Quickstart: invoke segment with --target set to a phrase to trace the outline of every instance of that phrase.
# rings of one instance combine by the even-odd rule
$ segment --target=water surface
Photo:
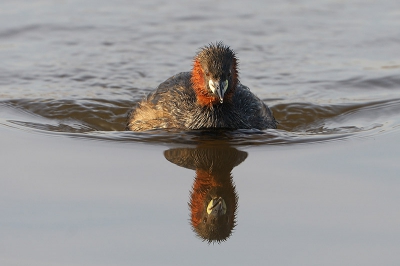
[[[104,2],[87,1],[21,1],[0,3],[0,144],[1,148],[0,179],[0,265],[201,265],[205,263],[241,265],[267,263],[275,265],[397,265],[400,260],[399,200],[400,120],[400,55],[399,51],[400,5],[397,1],[275,1],[229,2],[202,1],[188,3],[183,1],[132,3],[128,1]],[[221,40],[232,47],[240,60],[240,80],[269,105],[279,123],[277,130],[193,131],[159,130],[137,133],[124,131],[126,114],[141,98],[173,74],[190,70],[193,56],[201,46]],[[208,192],[218,191],[238,204],[226,205],[234,225],[222,242],[205,240],[193,225],[191,201],[197,186]]]

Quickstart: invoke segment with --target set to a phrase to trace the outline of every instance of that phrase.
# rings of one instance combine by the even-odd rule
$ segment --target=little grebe
[[[195,57],[192,72],[183,72],[171,77],[159,85],[156,91],[149,95],[130,112],[127,123],[126,130],[141,131],[156,129],[181,129],[185,130],[218,128],[235,129],[259,129],[276,128],[277,123],[268,107],[245,86],[240,83],[238,77],[238,61],[233,50],[220,42],[203,47]]]

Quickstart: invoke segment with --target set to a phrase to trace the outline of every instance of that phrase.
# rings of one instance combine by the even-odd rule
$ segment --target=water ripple
[[[21,129],[28,129],[38,133],[64,135],[76,138],[83,138],[112,141],[130,141],[152,143],[176,143],[195,144],[201,142],[219,141],[223,140],[235,145],[289,144],[318,142],[342,139],[360,136],[372,136],[379,133],[389,131],[399,125],[400,99],[387,100],[348,104],[324,105],[301,103],[295,103],[279,104],[272,106],[276,118],[279,122],[278,130],[202,130],[190,131],[168,130],[156,130],[145,132],[128,132],[124,131],[126,115],[133,104],[129,101],[117,101],[98,99],[61,100],[36,100],[22,99],[3,102],[1,107],[21,111],[29,116],[4,119],[3,124]]]

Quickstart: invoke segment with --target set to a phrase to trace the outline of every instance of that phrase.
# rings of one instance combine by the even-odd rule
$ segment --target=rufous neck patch
[[[205,210],[204,208],[206,199],[207,193],[211,188],[223,186],[216,179],[211,172],[201,169],[196,169],[196,177],[195,182],[193,185],[193,189],[191,195],[190,203],[191,213],[191,221],[193,226],[196,228],[201,221],[202,214]]]
[[[207,86],[204,79],[204,73],[200,63],[198,59],[195,59],[192,71],[191,80],[192,86],[196,94],[198,104],[202,106],[210,106],[219,103],[219,101],[218,97],[213,95],[207,90]]]

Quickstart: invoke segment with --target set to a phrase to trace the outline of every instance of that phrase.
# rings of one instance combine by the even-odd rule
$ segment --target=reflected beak
[[[219,197],[220,198],[215,198],[210,201],[207,207],[207,213],[212,216],[220,216],[225,214],[226,212],[226,204],[223,198]]]

